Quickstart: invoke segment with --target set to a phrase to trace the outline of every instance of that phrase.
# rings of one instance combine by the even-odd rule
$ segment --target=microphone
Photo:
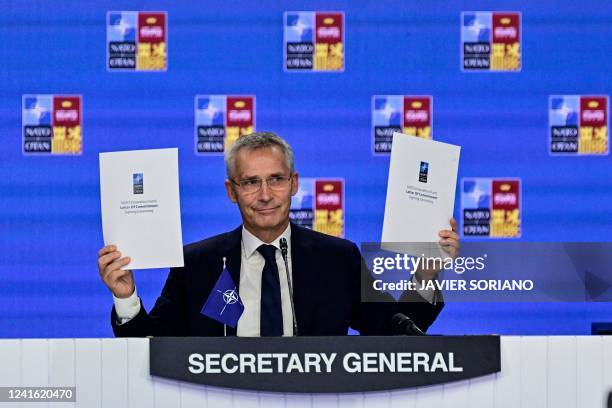
[[[426,335],[409,317],[401,313],[396,313],[392,318],[392,324],[395,329],[396,333],[400,334],[418,336]]]
[[[298,335],[298,328],[293,297],[292,282],[290,276],[287,258],[288,250],[288,246],[287,241],[284,237],[279,240],[281,253],[284,261],[285,267],[286,276],[288,285],[289,296],[292,314],[293,326],[293,335],[296,336]]]

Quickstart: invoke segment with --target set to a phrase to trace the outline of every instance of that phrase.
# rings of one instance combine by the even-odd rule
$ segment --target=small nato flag
[[[221,274],[202,309],[201,313],[224,324],[235,328],[244,310],[244,306],[238,294],[237,288],[227,268],[224,268]]]

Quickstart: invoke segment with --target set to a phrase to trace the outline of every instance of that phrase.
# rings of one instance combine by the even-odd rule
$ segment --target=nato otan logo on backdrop
[[[521,71],[521,13],[517,12],[462,12],[461,17],[461,47],[462,67],[463,71]]]
[[[605,155],[609,153],[608,121],[609,121],[608,95],[591,96],[563,95],[551,95],[549,99],[549,152],[552,156],[565,154],[572,155]]]
[[[284,71],[334,71],[339,72],[344,71],[344,36],[344,12],[303,12],[293,11],[284,13]]]
[[[461,186],[461,200],[462,236],[467,237],[516,238],[521,237],[521,180],[517,178],[463,178]]]
[[[42,155],[46,154],[61,155],[78,155],[82,153],[82,95],[22,95],[22,129],[23,139],[22,148],[23,154]]]
[[[290,218],[293,223],[330,235],[338,237],[344,237],[344,179],[337,179],[300,178],[298,192],[292,198],[290,213]]]
[[[107,15],[107,70],[112,71],[165,71],[167,67],[167,17],[165,12],[109,11]]]
[[[432,96],[404,95],[374,95],[372,98],[372,144],[373,154],[387,154],[391,153],[392,137],[394,131],[427,139],[432,139]]]
[[[223,95],[196,95],[195,100],[195,150],[197,154],[223,153],[240,136],[255,132],[255,96]]]

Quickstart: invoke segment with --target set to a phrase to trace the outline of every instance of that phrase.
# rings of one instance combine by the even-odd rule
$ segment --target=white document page
[[[100,153],[100,184],[103,236],[105,245],[115,244],[122,255],[131,257],[131,262],[124,268],[129,269],[141,269],[175,267],[184,266],[180,210],[178,168],[178,148]]]
[[[453,213],[460,150],[458,146],[394,132],[393,138],[382,236],[382,242],[411,243],[437,243],[440,238],[438,234],[440,230],[450,229],[449,221]]]

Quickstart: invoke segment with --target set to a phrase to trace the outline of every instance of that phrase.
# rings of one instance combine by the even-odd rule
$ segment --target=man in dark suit
[[[98,268],[103,281],[113,294],[115,304],[111,314],[113,329],[117,336],[212,336],[233,335],[243,336],[342,335],[351,327],[365,334],[393,334],[392,316],[399,311],[410,317],[418,327],[425,330],[432,324],[443,306],[432,293],[404,292],[402,302],[393,302],[389,295],[375,292],[369,284],[362,285],[362,276],[369,280],[358,247],[350,241],[329,236],[294,225],[289,222],[290,198],[297,193],[298,175],[294,168],[293,152],[285,141],[272,133],[257,133],[239,138],[226,154],[227,179],[225,183],[229,199],[238,205],[244,224],[236,230],[185,246],[185,266],[171,270],[161,295],[150,313],[146,312],[137,294],[132,271],[120,269],[129,264],[129,257],[124,257],[113,244],[102,248],[99,253]],[[225,265],[236,283],[245,310],[234,329],[200,313]],[[440,243],[450,256],[456,256],[459,245],[455,221],[451,220],[453,230],[440,231]],[[419,272],[422,280],[435,279],[435,272]],[[287,242],[287,272],[281,250],[283,242]],[[293,318],[292,293],[295,314]],[[365,298],[376,301],[362,302]]]

